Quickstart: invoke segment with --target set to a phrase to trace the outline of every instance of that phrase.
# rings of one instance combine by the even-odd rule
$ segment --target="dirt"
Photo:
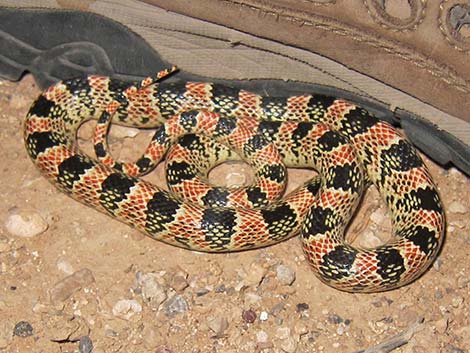
[[[344,293],[322,284],[313,274],[307,265],[297,238],[264,249],[231,254],[204,254],[177,248],[154,241],[123,224],[78,203],[58,191],[43,178],[28,158],[23,145],[22,128],[24,116],[39,90],[30,76],[18,83],[0,82],[1,168],[0,172],[2,203],[0,210],[0,352],[159,352],[234,352],[354,352],[369,348],[369,352],[380,352],[376,345],[385,344],[384,352],[469,352],[470,342],[470,261],[469,257],[470,235],[470,183],[468,178],[455,169],[445,170],[427,160],[447,210],[448,223],[446,241],[438,259],[425,275],[410,285],[388,292],[368,295]],[[370,190],[352,227],[350,238],[359,232],[365,233],[355,241],[372,243],[386,239],[390,227],[387,213],[375,190]],[[48,229],[28,237],[12,234],[9,224],[16,214],[26,220],[36,219]],[[134,137],[115,137],[113,147],[121,156],[131,155],[148,141],[148,133],[140,133]],[[310,174],[291,172],[290,177],[295,185]],[[149,180],[161,180],[161,168]],[[90,134],[85,128],[81,133],[82,138],[88,138]]]

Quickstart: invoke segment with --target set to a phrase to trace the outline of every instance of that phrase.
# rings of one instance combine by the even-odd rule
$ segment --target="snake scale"
[[[306,94],[286,98],[261,96],[247,91],[216,84],[200,82],[169,82],[159,79],[169,73],[165,71],[134,85],[98,75],[59,82],[42,93],[32,105],[25,121],[24,138],[27,151],[44,176],[59,189],[79,201],[130,225],[155,239],[184,248],[208,252],[237,251],[267,246],[299,234],[305,255],[315,274],[325,283],[338,289],[353,292],[374,292],[393,289],[409,283],[421,275],[436,257],[444,239],[445,218],[438,192],[422,160],[413,147],[395,128],[373,116],[364,109],[347,101],[324,95]],[[226,189],[199,188],[204,198],[211,195],[222,200],[222,204],[204,205],[183,199],[138,177],[171,148],[173,175],[168,179],[182,191],[196,192],[196,183],[182,179],[197,172],[187,159],[194,155],[190,148],[212,159],[212,166],[223,158],[215,155],[226,148],[208,147],[200,141],[208,138],[233,148],[255,168],[258,184],[235,196]],[[345,240],[345,231],[368,181],[376,186],[388,207],[392,220],[393,234],[388,242],[373,249],[354,247]],[[120,164],[112,159],[106,149],[105,136],[111,117],[119,124],[144,128],[156,128],[157,132],[144,155],[135,164]],[[281,182],[286,169],[278,164],[278,158],[288,166],[312,167],[320,174],[284,198],[265,205],[260,200]],[[76,133],[82,122],[98,118],[95,147],[99,160],[81,153],[76,146]],[[185,134],[202,134],[188,139]],[[179,140],[179,149],[170,146]],[[250,205],[240,207],[237,200]]]

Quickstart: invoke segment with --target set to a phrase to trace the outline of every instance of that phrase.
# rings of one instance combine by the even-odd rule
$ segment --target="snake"
[[[186,82],[163,79],[175,69],[169,69],[134,84],[99,75],[60,81],[42,92],[32,105],[25,119],[24,140],[27,152],[40,171],[55,187],[80,202],[123,222],[157,240],[190,250],[215,253],[247,250],[269,246],[298,235],[308,264],[323,283],[345,292],[362,293],[386,291],[409,284],[426,272],[438,255],[444,240],[445,216],[437,187],[418,152],[398,129],[374,116],[365,108],[346,100],[313,92],[286,97],[265,96],[227,85],[205,82]],[[346,239],[346,231],[366,189],[372,183],[387,206],[392,222],[392,235],[385,243],[373,248],[352,245]],[[187,161],[193,155],[193,163],[205,155],[211,162],[198,161],[208,168],[220,162],[229,147],[255,168],[258,185],[243,190],[211,189],[193,180],[197,167]],[[147,150],[136,163],[122,163],[114,160],[107,150],[106,136],[111,120],[120,125],[157,129]],[[173,155],[172,173],[168,180],[187,193],[202,192],[202,197],[191,201],[141,178],[164,154]],[[317,171],[318,175],[283,197],[264,203],[260,199],[285,178],[283,163],[288,167],[308,167]],[[95,133],[96,156],[88,156],[77,147],[77,129],[90,118],[98,121]],[[209,195],[221,200],[220,204],[200,204]]]

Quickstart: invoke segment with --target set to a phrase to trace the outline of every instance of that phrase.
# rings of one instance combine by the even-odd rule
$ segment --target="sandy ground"
[[[455,169],[445,170],[428,162],[447,209],[448,222],[446,243],[436,263],[421,279],[403,288],[386,293],[367,295],[343,293],[328,287],[318,281],[304,259],[298,238],[265,249],[231,254],[202,254],[176,248],[157,242],[118,222],[76,202],[59,192],[40,175],[27,156],[23,145],[22,132],[23,119],[33,99],[40,92],[30,76],[18,83],[0,82],[0,121],[1,147],[0,192],[2,198],[0,216],[0,352],[159,352],[229,352],[355,352],[370,348],[369,352],[469,352],[470,342],[470,261],[469,257],[470,237],[470,180]],[[365,236],[355,241],[376,242],[387,237],[390,225],[386,211],[375,190],[370,190],[352,228],[353,233],[363,228]],[[115,136],[113,147],[121,155],[131,154],[149,138],[146,132],[133,137]],[[20,236],[11,230],[11,222],[24,219],[48,229],[28,237]],[[291,178],[295,183],[306,177],[303,173],[292,173]],[[149,179],[161,178],[161,170]],[[373,346],[384,344],[383,351]],[[85,129],[81,137],[90,136]]]

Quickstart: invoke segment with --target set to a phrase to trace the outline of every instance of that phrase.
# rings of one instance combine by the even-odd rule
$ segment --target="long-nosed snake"
[[[190,249],[211,252],[235,251],[265,246],[282,241],[299,233],[305,254],[316,275],[327,284],[342,290],[357,292],[372,292],[396,288],[412,281],[423,273],[435,258],[443,242],[445,218],[435,185],[417,152],[392,126],[373,117],[364,109],[349,102],[329,96],[304,94],[287,98],[265,97],[245,91],[215,84],[194,82],[176,83],[146,79],[137,87],[102,76],[90,76],[85,79],[75,79],[58,83],[43,92],[31,107],[25,122],[24,138],[28,153],[44,175],[57,187],[79,201],[120,220],[163,242]],[[213,194],[229,205],[236,199],[257,203],[281,177],[285,170],[270,161],[278,154],[288,166],[308,166],[316,169],[320,175],[281,200],[258,208],[208,207],[184,200],[131,174],[146,170],[179,136],[193,132],[201,133],[236,148],[259,166],[258,180],[261,184],[235,198],[223,190],[211,191],[201,186],[204,195]],[[390,210],[394,234],[387,243],[374,249],[356,248],[345,242],[344,232],[364,189],[364,170],[368,180],[375,184]],[[135,164],[123,165],[114,162],[106,152],[103,137],[107,130],[107,121],[113,116],[121,124],[146,128],[157,127],[157,132],[145,155]],[[100,162],[79,152],[76,147],[76,132],[81,123],[91,118],[99,119],[96,147]],[[194,174],[194,168],[182,161],[173,166],[175,183],[184,191],[196,185],[179,180],[182,175]],[[196,138],[186,143],[202,150],[202,154],[216,153],[217,149],[205,150]],[[173,157],[184,154],[190,159],[191,153],[173,151]],[[220,156],[208,156],[217,161]]]

